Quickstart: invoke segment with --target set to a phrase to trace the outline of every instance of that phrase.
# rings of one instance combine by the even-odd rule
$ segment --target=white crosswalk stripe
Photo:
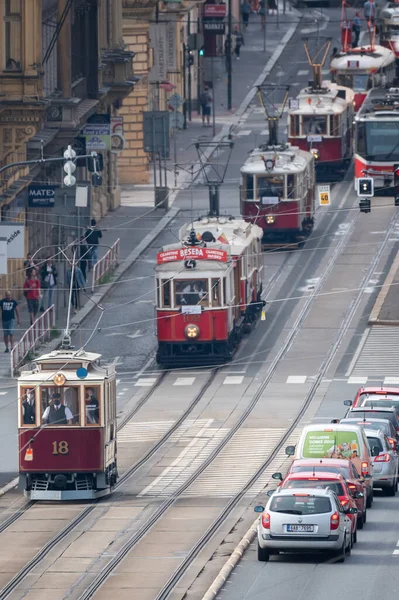
[[[372,377],[379,376],[383,379],[385,377],[398,377],[399,373],[399,328],[392,326],[372,326],[370,330],[350,375],[353,377]]]
[[[118,434],[118,443],[140,443],[150,441],[155,441],[161,438],[172,426],[175,421],[164,421],[128,422]],[[208,419],[200,419],[196,420],[185,420],[177,431],[171,436],[170,440],[172,441],[187,434],[189,430],[191,435],[193,435],[193,426],[197,430],[202,428],[208,423]]]

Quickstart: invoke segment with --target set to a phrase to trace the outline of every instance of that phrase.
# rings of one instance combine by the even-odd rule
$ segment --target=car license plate
[[[287,531],[290,532],[314,532],[314,525],[287,525]]]

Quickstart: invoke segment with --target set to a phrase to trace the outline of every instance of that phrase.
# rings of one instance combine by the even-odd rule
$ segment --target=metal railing
[[[117,267],[119,259],[119,251],[120,239],[118,238],[102,258],[98,260],[93,269],[92,284],[92,292],[94,292],[95,287],[98,283],[100,279],[110,271],[111,271]]]
[[[11,374],[14,375],[19,366],[20,366],[31,350],[43,343],[51,339],[51,331],[55,321],[55,316],[54,305],[52,305],[36,319],[34,323],[27,330],[20,340],[11,351],[10,357],[11,363]]]

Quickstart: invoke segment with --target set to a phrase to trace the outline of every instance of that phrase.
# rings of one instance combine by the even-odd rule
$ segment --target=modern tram
[[[116,403],[115,365],[105,366],[100,365],[101,355],[80,350],[58,350],[37,358],[26,370],[22,370],[18,380],[18,423],[20,484],[26,496],[32,500],[74,500],[98,498],[111,492],[117,480]]]

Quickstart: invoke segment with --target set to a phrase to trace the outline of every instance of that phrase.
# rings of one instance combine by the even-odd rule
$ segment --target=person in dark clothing
[[[244,39],[242,34],[239,29],[239,25],[236,25],[235,29],[233,33],[233,34],[235,38],[235,45],[234,52],[236,56],[236,59],[239,60],[240,58],[240,50],[242,45],[244,45]]]
[[[87,279],[87,267],[89,259],[89,255],[90,253],[88,245],[87,246],[85,235],[81,235],[80,242],[78,248],[78,255],[79,263],[78,263],[82,273],[85,280]]]
[[[59,393],[55,393],[52,398],[50,405],[46,408],[42,416],[43,423],[51,425],[71,425],[73,421],[73,416],[69,408],[65,406],[61,403],[61,397]]]
[[[0,306],[2,313],[2,325],[4,333],[4,341],[6,348],[4,353],[9,353],[9,341],[12,351],[14,344],[14,337],[15,317],[17,317],[17,322],[20,326],[20,318],[18,306],[18,303],[12,298],[11,291],[7,291],[5,296],[0,302]]]
[[[71,302],[76,313],[80,304],[80,290],[86,288],[86,281],[81,270],[79,266],[75,265],[75,267],[73,270],[72,295]],[[68,288],[70,288],[72,276],[72,268],[71,266],[67,272],[67,280]],[[77,250],[75,247],[73,252],[77,254]]]
[[[40,309],[41,312],[44,312],[45,308],[46,300],[47,299],[47,309],[52,305],[53,296],[53,292],[57,282],[57,270],[51,258],[47,256],[45,264],[41,267],[40,272],[40,280],[41,284],[42,294]]]
[[[95,219],[91,219],[91,227],[87,230],[85,234],[85,238],[90,250],[91,256],[91,267],[95,267],[94,266],[98,260],[98,249],[99,241],[102,237],[102,231],[97,227]]]
[[[99,424],[99,404],[97,399],[94,394],[94,390],[91,388],[86,388],[85,402],[86,424]]]
[[[244,1],[241,6],[241,11],[242,21],[245,28],[247,28],[251,11],[251,7],[249,1],[250,0],[244,0]]]
[[[34,390],[30,389],[25,393],[22,403],[22,407],[23,423],[27,425],[36,425],[35,404],[35,397]]]

